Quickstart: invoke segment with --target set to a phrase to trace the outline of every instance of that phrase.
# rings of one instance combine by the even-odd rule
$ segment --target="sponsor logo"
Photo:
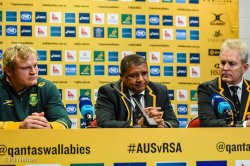
[[[118,52],[113,51],[109,51],[108,54],[108,61],[111,62],[118,62],[119,58],[118,60]]]
[[[198,101],[198,97],[197,90],[191,90],[190,93],[190,100],[193,101]]]
[[[104,28],[102,27],[94,27],[94,38],[104,38]]]
[[[6,25],[6,36],[17,36],[17,26],[15,25]]]
[[[198,104],[190,104],[190,114],[193,115],[198,115]]]
[[[21,28],[21,36],[32,36],[32,26],[23,26],[23,25],[19,28]]]
[[[65,29],[65,37],[76,37],[76,27],[72,27],[66,26]]]
[[[132,14],[122,14],[122,24],[128,25],[132,25]]]
[[[93,13],[93,24],[104,24],[104,13]]]
[[[107,17],[107,23],[113,25],[117,25],[119,20],[118,18],[118,14],[108,14]]]
[[[159,25],[160,19],[159,20],[159,15],[149,15],[149,25]]]
[[[2,11],[0,11],[0,22],[2,22]]]
[[[76,100],[77,98],[77,90],[75,89],[65,89],[66,100]]]
[[[17,12],[15,11],[6,11],[6,22],[17,22]]]
[[[65,23],[75,23],[75,13],[65,13]]]
[[[38,64],[38,75],[48,75],[47,72],[47,64]]]
[[[186,30],[177,29],[176,32],[176,39],[179,40],[186,40]]]
[[[186,3],[186,0],[176,0],[176,3]]]
[[[53,37],[61,37],[61,27],[57,26],[51,26],[50,29],[50,36]]]
[[[136,28],[136,38],[139,39],[146,39],[146,29],[144,28]]]
[[[132,29],[130,28],[122,28],[122,38],[132,38]]]
[[[111,76],[118,76],[119,74],[119,66],[117,65],[109,65],[108,68],[108,75]]]
[[[174,55],[173,52],[163,52],[163,62],[166,63],[173,63],[174,59]]]
[[[47,61],[47,51],[45,50],[37,50],[38,57],[37,60],[40,61]]]
[[[62,61],[62,54],[61,50],[51,50],[50,53],[50,61]]]
[[[186,53],[177,53],[177,63],[186,63]]]
[[[150,76],[160,76],[160,66],[150,66]]]
[[[200,77],[200,66],[190,66],[190,77]]]
[[[182,128],[186,128],[186,127],[188,123],[188,119],[186,118],[178,118],[179,123],[179,127]]]
[[[227,161],[226,160],[223,160],[219,161],[196,161],[196,166],[227,166]]]
[[[66,64],[65,67],[65,75],[74,76],[76,75],[76,65],[72,65]]]
[[[35,12],[35,21],[37,22],[41,22],[39,23],[43,22],[43,23],[47,22],[47,13],[45,12]]]
[[[218,42],[220,43],[224,42],[225,38],[221,38],[223,37],[223,32],[222,34],[221,30],[218,29],[217,31],[216,29],[212,35],[212,38],[208,38],[208,42]]]
[[[177,100],[184,101],[188,100],[187,99],[187,90],[177,90]]]
[[[139,25],[145,25],[146,23],[146,19],[145,15],[136,15],[136,24]]]
[[[220,52],[220,49],[208,49],[208,55],[211,56],[219,56]]]
[[[90,23],[90,14],[88,13],[79,13],[79,23],[88,24]]]
[[[187,162],[159,162],[161,163],[156,163],[156,166],[187,166]]]
[[[199,64],[200,62],[200,53],[190,53],[190,63],[195,64]]]
[[[167,15],[163,15],[162,20],[163,27],[164,26],[173,26],[173,16]]]
[[[84,38],[90,38],[90,27],[79,27],[79,37]]]
[[[90,100],[91,98],[91,89],[80,89],[80,96],[87,96]]]
[[[174,100],[174,90],[169,90],[168,88],[168,92],[169,94],[170,100]]]
[[[77,105],[75,104],[66,104],[66,110],[69,116],[70,115],[77,115]]]
[[[186,27],[186,16],[176,16],[176,26],[182,27]]]
[[[189,16],[189,26],[192,27],[199,27],[199,17],[195,17],[191,16],[190,18]]]
[[[150,52],[150,62],[153,63],[160,63],[160,52]]]
[[[62,22],[61,17],[61,12],[50,12],[50,23],[61,23]]]
[[[91,60],[91,52],[89,51],[80,51],[79,54],[80,55],[79,60],[81,62],[90,62]]]
[[[173,66],[164,66],[164,76],[174,76]]]
[[[162,0],[162,2],[171,3],[173,1],[171,0]]]
[[[32,22],[32,12],[21,11],[20,16],[21,23],[22,22]]]
[[[225,25],[225,22],[221,20],[221,18],[224,13],[216,14],[217,13],[213,13],[211,14],[215,17],[214,18],[211,22],[210,20],[210,25]]]
[[[187,77],[187,67],[185,66],[177,66],[177,77]]]
[[[188,113],[188,108],[187,104],[177,104],[177,111],[178,115],[187,115]]]
[[[211,69],[210,72],[211,76],[212,75],[218,76],[219,74],[219,63],[216,63],[214,66],[215,69]]]
[[[76,60],[76,51],[74,50],[65,50],[65,61],[68,62],[75,62]]]
[[[109,26],[108,31],[108,38],[118,38],[118,32],[119,34],[118,29],[119,28],[110,28]]]
[[[104,72],[105,70],[104,65],[94,65],[94,75],[99,76],[105,75]]]
[[[52,76],[61,76],[62,74],[62,65],[60,64],[51,64],[50,67],[50,71]]]
[[[91,74],[91,69],[90,65],[80,65],[80,75],[83,76],[90,76]]]
[[[47,26],[35,26],[35,36],[38,37],[47,37]]]
[[[173,35],[173,29],[163,29],[163,39],[166,40],[173,40],[174,36]]]
[[[199,40],[199,31],[197,30],[190,30],[190,40]]]
[[[146,163],[144,162],[131,162],[127,163],[114,163],[114,166],[146,166]]]
[[[189,0],[189,3],[192,4],[199,4],[199,0]]]
[[[159,29],[149,29],[149,38],[152,39],[159,39],[160,38],[160,34]]]
[[[104,62],[105,60],[105,52],[103,51],[94,51],[94,62]]]
[[[2,25],[0,25],[0,36],[2,36]]]

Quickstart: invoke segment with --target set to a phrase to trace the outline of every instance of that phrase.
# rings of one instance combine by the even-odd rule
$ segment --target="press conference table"
[[[0,164],[14,164],[18,166],[29,164],[56,164],[52,166],[78,165],[93,166],[111,166],[120,165],[117,163],[137,163],[137,166],[145,165],[150,166],[160,165],[164,163],[167,166],[169,162],[174,162],[185,163],[189,166],[195,166],[197,161],[206,161],[217,160],[226,162],[228,166],[232,166],[236,163],[248,161],[237,161],[250,159],[250,129],[246,128],[181,128],[177,129],[151,128],[110,129],[94,128],[89,128],[87,129],[55,130],[0,130]]]

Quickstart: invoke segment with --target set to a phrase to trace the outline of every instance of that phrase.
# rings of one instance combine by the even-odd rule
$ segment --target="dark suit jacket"
[[[109,85],[111,84],[107,84],[100,87],[98,91],[98,95],[96,105],[95,107],[97,123],[99,127],[112,128],[126,128],[132,126],[131,120],[131,104],[116,90]],[[179,127],[179,123],[172,108],[166,86],[157,83],[149,82],[147,89],[145,91],[145,97],[146,107],[160,107],[163,112],[163,118],[167,126],[172,127]],[[130,99],[129,93],[127,88],[126,88],[121,80],[120,80],[114,84],[114,85]]]
[[[219,76],[218,78],[214,79],[214,80],[203,83],[199,85],[198,90],[198,114],[201,122],[201,126],[204,127],[226,127],[226,123],[223,116],[219,115],[214,109],[211,102],[211,96],[216,93],[215,91],[211,89],[208,85],[212,86],[214,89],[220,93],[220,95],[225,97],[232,101],[233,101],[230,91],[226,83],[221,80]],[[243,81],[242,90],[241,101],[241,105],[239,117],[239,121],[243,121],[246,120],[246,116],[250,114],[250,94],[249,96],[250,90],[250,81],[244,79]],[[229,104],[230,104],[232,109],[234,109],[234,107],[230,101]]]

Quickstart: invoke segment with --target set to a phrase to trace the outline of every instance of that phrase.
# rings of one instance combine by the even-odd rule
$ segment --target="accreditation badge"
[[[37,96],[37,94],[30,94],[29,103],[31,106],[35,106],[36,105],[38,101]]]

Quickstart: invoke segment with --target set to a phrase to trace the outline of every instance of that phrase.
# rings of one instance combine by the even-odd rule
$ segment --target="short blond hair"
[[[225,40],[221,47],[220,52],[221,54],[224,50],[229,49],[237,49],[239,51],[241,58],[241,59],[245,64],[246,62],[247,64],[249,55],[247,43],[239,39],[228,39],[226,40]]]
[[[18,57],[23,60],[27,60],[31,53],[35,53],[33,54],[37,55],[37,53],[34,49],[27,45],[21,44],[15,44],[8,48],[7,48],[3,55],[3,60],[2,58],[3,66],[3,70],[7,67],[14,69],[14,65],[16,61],[17,57]]]

